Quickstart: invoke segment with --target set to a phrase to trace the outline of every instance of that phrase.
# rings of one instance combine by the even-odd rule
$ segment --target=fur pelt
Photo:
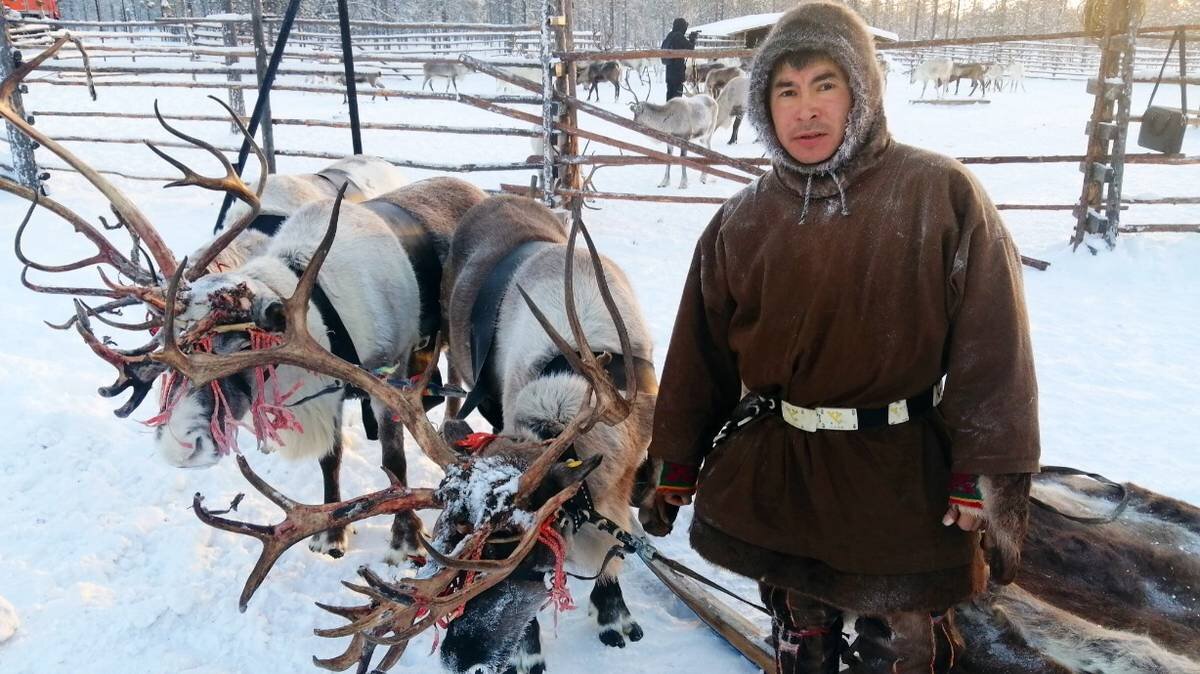
[[[1030,474],[980,475],[979,488],[984,500],[983,524],[984,530],[983,543],[992,579],[1001,584],[1011,583],[1015,577],[1021,561],[1021,547],[1025,538],[1028,521],[1028,509],[1031,478]]]

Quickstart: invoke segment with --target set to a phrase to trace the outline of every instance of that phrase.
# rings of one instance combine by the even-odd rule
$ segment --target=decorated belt
[[[912,397],[890,403],[886,407],[870,408],[845,408],[825,407],[807,408],[793,405],[785,401],[779,401],[779,412],[786,423],[798,429],[808,432],[823,430],[852,431],[903,424],[924,414],[938,405],[941,401],[943,384],[939,383]]]
[[[902,424],[921,416],[938,405],[942,398],[943,384],[940,380],[937,384],[912,397],[890,403],[886,406],[875,408],[803,407],[752,392],[746,395],[735,408],[729,420],[723,426],[713,439],[713,447],[717,446],[729,436],[752,422],[769,415],[778,415],[792,427],[808,432],[816,432],[821,430],[848,431],[871,429]]]

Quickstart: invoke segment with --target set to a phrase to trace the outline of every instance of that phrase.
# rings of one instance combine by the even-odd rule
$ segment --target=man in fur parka
[[[1018,251],[976,177],[953,159],[898,143],[888,134],[881,97],[883,88],[871,35],[859,17],[841,4],[811,1],[785,14],[761,45],[750,72],[749,115],[772,154],[773,169],[724,203],[699,239],[676,318],[655,414],[650,456],[663,462],[654,504],[639,514],[648,532],[666,534],[678,506],[696,502],[689,537],[694,548],[709,561],[755,579],[773,616],[779,674],[837,672],[840,658],[853,663],[852,672],[949,672],[964,648],[950,607],[983,590],[988,577],[1010,583],[1016,572],[1026,525],[1030,475],[1039,469],[1037,393]],[[852,615],[856,639],[848,645],[841,630]]]

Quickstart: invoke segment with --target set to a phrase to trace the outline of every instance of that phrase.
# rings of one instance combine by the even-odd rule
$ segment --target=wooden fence
[[[510,126],[467,126],[365,122],[364,129],[500,136],[542,136],[544,155],[505,162],[448,164],[417,158],[387,157],[399,166],[446,171],[540,171],[533,191],[549,204],[583,198],[709,204],[722,201],[711,197],[600,192],[585,184],[584,167],[679,164],[745,184],[767,169],[765,160],[736,158],[657,132],[578,98],[574,68],[555,65],[598,60],[672,57],[716,58],[749,56],[754,52],[731,45],[681,53],[654,49],[597,51],[593,35],[571,31],[571,0],[563,0],[552,10],[546,2],[546,21],[534,26],[502,26],[483,24],[406,24],[364,21],[353,22],[356,72],[406,76],[418,72],[423,62],[457,60],[512,87],[516,93],[476,95],[360,87],[357,94],[454,102],[498,114],[510,121]],[[226,91],[231,101],[239,91],[256,88],[254,75],[252,30],[243,16],[215,19],[180,19],[138,22],[30,22],[13,33],[18,48],[33,49],[50,39],[44,25],[81,35],[91,56],[98,87],[178,87]],[[1081,33],[1045,36],[1003,36],[881,45],[901,64],[940,55],[979,61],[1024,63],[1030,76],[1083,78],[1092,62]],[[340,94],[341,56],[335,22],[301,19],[289,39],[280,75],[323,77],[326,83],[296,83],[295,77],[276,84],[272,90]],[[36,86],[84,86],[79,56],[66,51],[61,59],[47,63],[30,82]],[[60,110],[37,105],[36,89],[26,106],[35,116],[102,120],[111,117],[154,123],[152,115]],[[1018,155],[958,158],[968,164],[1081,163],[1083,155]],[[587,114],[647,137],[642,143],[619,140],[587,130],[578,119]],[[271,119],[272,125],[346,129],[348,122],[292,116]],[[1072,212],[1078,203],[999,203],[1000,209]],[[1126,163],[1199,164],[1200,157],[1170,157],[1139,153],[1128,155]],[[60,139],[66,142],[120,144],[142,142],[135,134],[117,139],[74,134]],[[276,149],[278,156],[336,158],[343,155],[302,148]],[[548,82],[522,77],[505,67],[542,68],[554,68]],[[1164,47],[1142,51],[1137,68],[1161,65]],[[605,145],[631,154],[583,154],[580,141]],[[686,148],[690,156],[685,159],[648,146],[653,141]],[[503,183],[505,191],[531,193],[530,185]],[[1183,195],[1154,203],[1197,203],[1197,198]],[[1152,39],[1168,35],[1166,27],[1145,29]],[[182,120],[217,121],[217,116],[191,115]],[[552,150],[559,133],[565,135],[561,153]],[[121,171],[127,177],[155,179],[166,178]],[[541,115],[512,106],[540,106]],[[270,17],[263,30],[270,48]],[[51,162],[41,167],[55,171],[64,168]],[[138,59],[155,59],[153,64],[139,63]]]

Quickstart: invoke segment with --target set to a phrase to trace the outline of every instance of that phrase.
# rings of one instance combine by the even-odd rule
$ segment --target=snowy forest
[[[847,0],[848,4],[863,14],[873,26],[897,33],[903,39],[926,39],[1019,33],[1044,33],[1081,30],[1083,3],[1079,0]],[[674,17],[683,16],[694,25],[750,14],[782,11],[794,4],[786,0],[575,0],[574,7],[576,28],[596,32],[601,44],[613,48],[657,46]],[[441,21],[519,24],[535,22],[542,4],[536,0],[350,0],[351,18],[387,21]],[[61,0],[59,4],[64,19],[136,20],[163,17],[200,16],[223,12],[249,13],[249,0]],[[1200,22],[1200,3],[1193,0],[1147,0],[1143,26]],[[336,18],[336,0],[302,0],[301,17]],[[286,0],[263,0],[267,13],[281,13]]]

